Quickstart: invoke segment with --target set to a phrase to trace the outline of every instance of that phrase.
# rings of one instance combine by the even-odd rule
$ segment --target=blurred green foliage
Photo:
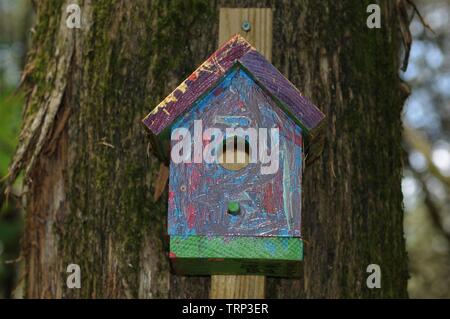
[[[23,66],[27,43],[30,20],[32,10],[30,1],[1,0],[0,5],[0,298],[11,298],[18,281],[18,271],[19,265],[17,261],[20,254],[20,239],[22,232],[23,224],[22,211],[19,206],[19,202],[16,197],[12,196],[6,199],[4,193],[4,178],[8,172],[8,167],[17,144],[21,120],[21,115],[24,98],[17,88],[21,70]]]
[[[19,94],[14,94],[11,89],[0,93],[0,176],[6,176],[8,167],[13,152],[17,143],[20,125],[21,111],[23,103],[23,97]]]
[[[19,239],[21,234],[23,221],[15,200],[5,200],[3,192],[3,181],[1,181],[0,193],[0,203],[1,207],[0,214],[0,298],[10,297],[16,283],[16,264],[9,261],[17,259],[20,250],[19,245]],[[23,102],[23,98],[21,94],[14,94],[13,89],[0,91],[0,176],[4,177],[7,173],[9,162],[17,144],[20,125],[21,113]]]
[[[17,145],[21,122],[21,114],[24,101],[23,93],[17,89],[21,71],[24,65],[26,52],[28,44],[29,32],[33,17],[32,3],[28,0],[0,0],[0,7],[0,298],[9,298],[13,296],[13,291],[18,283],[18,276],[20,249],[20,238],[22,233],[23,223],[22,210],[19,206],[19,201],[16,195],[20,192],[20,186],[13,189],[14,195],[6,199],[4,193],[4,178],[8,171],[8,166]]]

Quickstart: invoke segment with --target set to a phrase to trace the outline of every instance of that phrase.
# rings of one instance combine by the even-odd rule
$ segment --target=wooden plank
[[[301,261],[303,257],[303,242],[300,238],[262,237],[250,237],[238,236],[234,237],[216,236],[170,236],[170,250],[169,257],[175,273],[182,275],[230,275],[234,276],[239,275],[260,275],[266,275],[276,277],[299,277]]]
[[[166,187],[169,177],[169,168],[163,163],[161,163],[157,177],[154,181],[154,192],[153,201],[156,203],[164,191]]]
[[[227,8],[220,8],[219,36],[219,43],[221,43],[234,34],[242,32],[242,18],[246,19],[251,23],[252,29],[244,36],[248,37],[251,36],[251,43],[266,56],[270,62],[272,55],[272,9],[240,8],[233,9]],[[226,276],[213,275],[211,278],[211,283],[210,298],[215,299],[261,299],[265,297],[265,277],[254,275],[224,275]]]
[[[251,50],[238,60],[246,70],[247,69],[257,82],[273,96],[279,102],[279,106],[298,124],[300,125],[306,134],[310,137],[314,137],[314,129],[319,127],[325,116],[310,100],[303,96],[301,92],[269,62],[257,51]]]
[[[193,105],[193,103],[220,80],[225,73],[234,65],[239,58],[252,49],[251,45],[244,39],[240,36],[234,36],[225,44],[216,51],[154,109],[146,116],[143,122],[154,134],[159,134],[164,128],[170,124],[181,114],[186,110]]]
[[[265,276],[249,275],[245,276],[233,275],[229,275],[225,276],[212,276],[211,281],[210,299],[263,299],[265,296]]]
[[[303,243],[301,238],[295,237],[280,237],[224,236],[170,236],[170,255],[176,258],[214,258],[246,259],[293,260],[302,260],[303,254]]]
[[[287,260],[283,261],[267,259],[261,260],[233,259],[228,258],[224,259],[216,258],[218,259],[198,258],[177,258],[173,256],[170,256],[170,262],[174,273],[183,276],[227,275],[256,275],[286,278],[300,278],[302,273],[302,261],[298,260]]]
[[[230,36],[236,34],[242,35],[253,46],[270,61],[272,58],[272,9],[268,8],[221,8],[220,11],[219,34],[219,44],[222,44],[229,40]],[[250,22],[250,30],[245,32],[242,28],[242,24],[246,21]]]
[[[265,275],[279,277],[299,277],[301,262],[303,258],[303,242],[301,238],[263,237],[253,237],[237,236],[233,237],[223,236],[170,236],[170,250],[169,257],[174,270],[178,275]]]

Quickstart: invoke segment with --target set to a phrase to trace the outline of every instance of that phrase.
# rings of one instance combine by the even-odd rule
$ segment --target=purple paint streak
[[[324,114],[299,92],[297,88],[288,80],[271,64],[259,53],[253,50],[243,56],[239,61],[256,80],[257,82],[271,94],[284,104],[292,114],[301,124],[303,128],[305,128],[307,133],[317,127],[324,118]]]

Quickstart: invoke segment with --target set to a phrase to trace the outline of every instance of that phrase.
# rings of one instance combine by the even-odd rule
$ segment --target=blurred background
[[[7,173],[7,169],[18,140],[18,135],[20,128],[21,113],[23,104],[23,94],[18,92],[18,86],[25,61],[29,35],[33,19],[33,10],[30,0],[0,0],[0,298],[11,298],[19,281],[20,253],[20,240],[23,222],[23,212],[15,196],[5,199],[4,194],[4,182],[3,178]],[[15,194],[19,193],[18,186]]]
[[[416,13],[411,23],[410,28],[413,40],[407,72],[400,72],[401,78],[411,86],[411,94],[404,107],[403,118],[405,129],[404,133],[405,165],[402,187],[404,195],[405,215],[404,221],[411,276],[408,286],[410,298],[450,298],[450,97],[450,0],[414,0],[425,21],[433,31],[426,28]],[[0,177],[6,176],[9,162],[17,143],[23,102],[23,93],[18,89],[28,47],[28,41],[33,22],[33,9],[30,0],[0,0]],[[3,182],[0,178],[0,298],[10,298],[16,296],[15,288],[20,282],[20,240],[24,214],[16,195],[4,199]],[[13,193],[20,194],[20,181]]]
[[[408,69],[400,75],[411,87],[411,95],[404,106],[403,119],[405,128],[404,143],[408,156],[404,170],[403,189],[405,209],[405,231],[410,267],[410,279],[408,288],[411,297],[424,298],[428,297],[441,298],[450,298],[450,199],[449,195],[450,183],[450,14],[450,0],[414,0],[421,14],[434,33],[426,29],[416,15],[410,26],[413,39]]]

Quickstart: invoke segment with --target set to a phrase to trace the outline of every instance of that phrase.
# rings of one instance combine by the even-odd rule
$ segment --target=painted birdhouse
[[[322,144],[320,128],[324,118],[323,113],[306,98],[273,66],[242,37],[236,34],[202,64],[144,119],[145,124],[155,135],[169,129],[171,133],[171,151],[168,204],[168,233],[170,237],[170,257],[174,269],[177,273],[192,275],[215,274],[261,274],[277,276],[297,276],[299,271],[298,263],[303,259],[303,246],[301,226],[301,206],[302,176],[305,163],[319,154]]]

